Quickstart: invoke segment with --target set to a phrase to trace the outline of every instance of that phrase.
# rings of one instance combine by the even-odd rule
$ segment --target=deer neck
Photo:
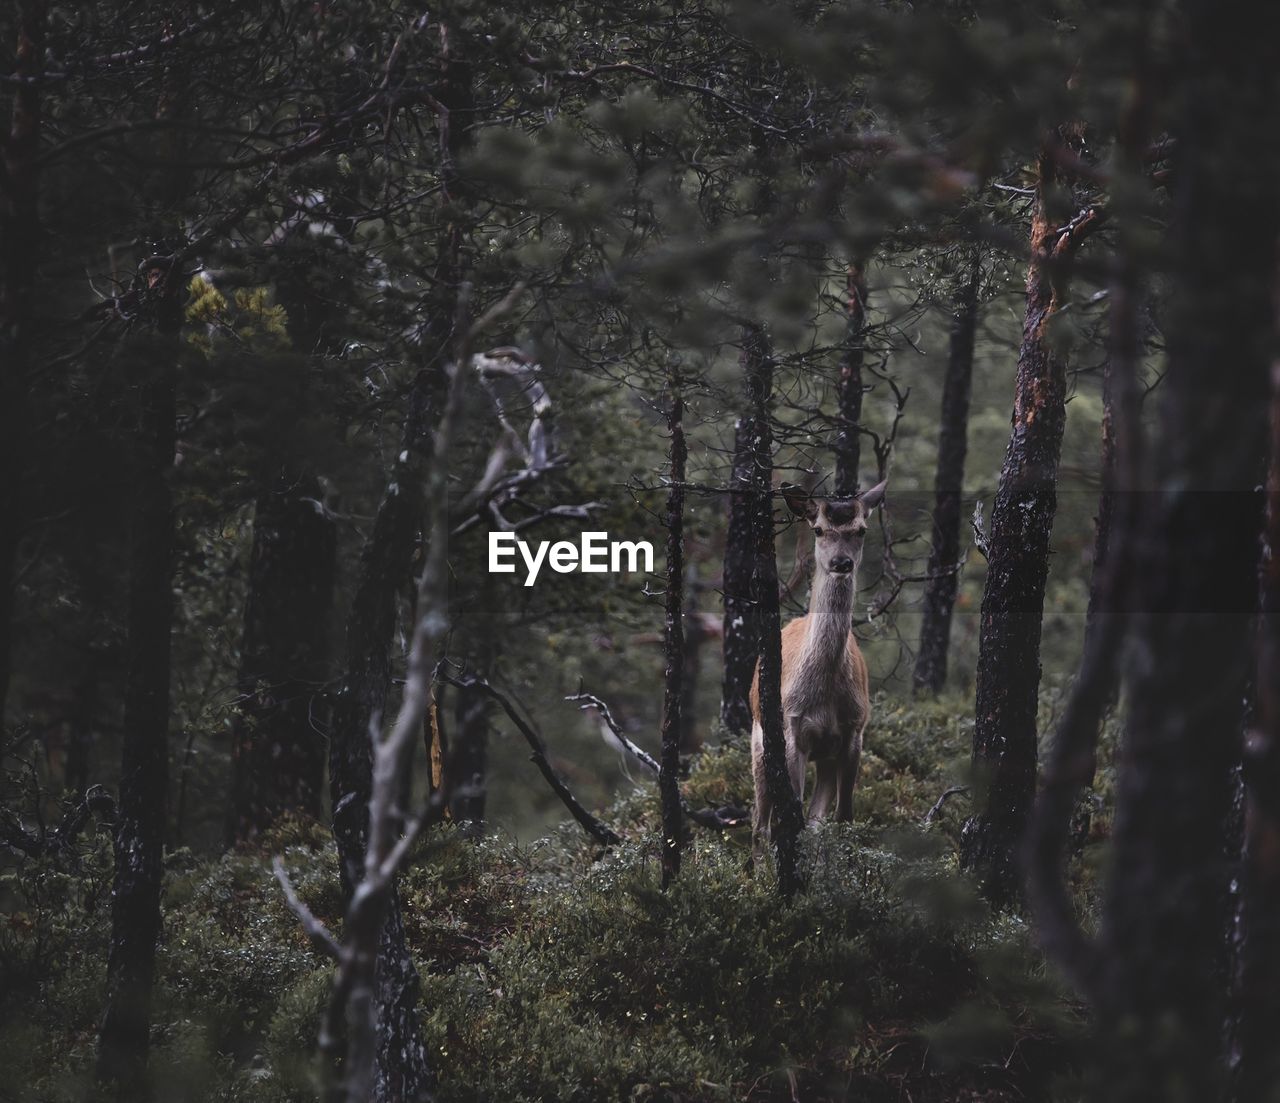
[[[805,674],[805,680],[820,679],[839,670],[847,660],[848,638],[851,628],[857,574],[856,570],[846,575],[836,575],[821,571],[816,574],[807,619],[807,633],[801,661]]]

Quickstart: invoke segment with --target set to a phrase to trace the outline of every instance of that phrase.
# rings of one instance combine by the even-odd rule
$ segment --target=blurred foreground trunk
[[[12,75],[18,83],[13,92],[9,129],[0,145],[0,330],[0,764],[8,745],[5,709],[11,673],[16,553],[23,526],[20,505],[22,478],[23,438],[28,429],[25,416],[32,300],[40,248],[38,156],[41,138],[41,86],[37,78],[43,67],[46,5],[38,0],[25,0],[17,5],[18,24]]]
[[[1183,5],[1187,47],[1179,131],[1168,354],[1154,477],[1134,539],[1136,609],[1127,675],[1129,705],[1103,931],[1106,960],[1099,999],[1102,1030],[1115,1039],[1108,1092],[1116,1098],[1213,1099],[1223,1087],[1224,986],[1221,966],[1228,872],[1220,846],[1239,758],[1244,696],[1254,653],[1259,529],[1263,519],[1259,482],[1266,451],[1280,173],[1280,40],[1254,26],[1252,5],[1189,0]],[[1269,855],[1276,803],[1264,770],[1250,768],[1250,867],[1245,895],[1246,924],[1262,919],[1246,938],[1244,990],[1266,995],[1246,1012],[1245,1051],[1264,1063],[1244,1072],[1248,1099],[1268,1098],[1275,1036],[1275,861]],[[1264,702],[1276,683],[1260,683]]]
[[[156,950],[161,924],[160,906],[168,771],[174,517],[170,479],[174,467],[177,363],[184,297],[178,256],[161,266],[148,268],[143,275],[156,300],[156,333],[138,341],[135,354],[145,363],[146,378],[141,384],[136,456],[133,477],[122,760],[114,841],[115,858],[105,1009],[99,1036],[98,1074],[126,1098],[144,1097]]]

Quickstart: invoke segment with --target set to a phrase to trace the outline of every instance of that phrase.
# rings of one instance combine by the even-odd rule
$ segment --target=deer
[[[864,732],[870,716],[868,669],[852,631],[853,607],[869,515],[883,501],[887,480],[852,497],[815,499],[797,487],[783,487],[783,497],[792,513],[806,521],[813,532],[815,573],[807,614],[789,621],[781,633],[781,691],[787,768],[793,792],[803,802],[807,763],[812,760],[816,767],[816,780],[807,818],[810,824],[826,819],[834,801],[836,822],[851,822],[853,794],[859,770]],[[759,851],[771,827],[772,805],[766,781],[759,683],[760,669],[758,662],[749,699],[753,718],[751,746],[755,799],[753,817],[753,849]]]

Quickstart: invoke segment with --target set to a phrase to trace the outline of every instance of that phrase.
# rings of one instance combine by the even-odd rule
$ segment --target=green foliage
[[[992,914],[955,871],[951,830],[921,830],[923,816],[956,774],[969,733],[962,701],[906,703],[878,696],[851,825],[824,824],[805,833],[809,888],[790,907],[779,904],[770,864],[750,865],[745,832],[693,830],[681,877],[664,893],[656,850],[658,810],[652,783],[639,784],[613,804],[606,815],[627,841],[603,855],[571,822],[526,848],[494,835],[475,842],[446,824],[418,843],[399,890],[410,944],[423,979],[422,1019],[443,1100],[735,1099],[785,1086],[795,1076],[821,1099],[855,1083],[867,1099],[895,1098],[904,1085],[918,1098],[943,1098],[963,1085],[1019,1084],[1023,1072],[991,1074],[1009,1055],[1034,1046],[1036,1078],[1067,1068],[1065,1053],[1081,1028],[1074,1008],[1048,978],[1020,919]],[[285,819],[252,846],[208,861],[182,849],[169,855],[151,1065],[171,1098],[299,1103],[315,1097],[315,1037],[329,990],[332,965],[312,951],[270,870],[279,854],[302,900],[338,933],[342,907],[332,842],[326,830],[304,819]],[[101,838],[78,856],[29,866],[2,881],[10,912],[0,932],[0,975],[9,998],[0,1025],[0,1049],[27,1101],[82,1098],[91,1072],[104,969],[109,848]],[[750,805],[749,752],[741,742],[727,741],[694,758],[683,789],[695,806]]]
[[[430,1020],[437,1031],[443,1017],[449,1028],[438,1044],[461,1069],[480,1070],[446,1086],[445,1098],[628,1098],[645,1083],[663,1091],[704,1095],[704,1083],[727,1085],[719,1095],[734,1098],[741,1085],[775,1068],[816,1060],[848,1061],[866,1020],[890,1015],[910,1019],[948,1006],[974,985],[978,949],[992,942],[996,929],[977,912],[948,923],[932,920],[911,888],[916,878],[944,876],[941,866],[919,867],[879,847],[859,844],[855,831],[829,828],[810,839],[814,870],[809,890],[792,908],[780,907],[768,873],[746,874],[740,853],[711,839],[693,849],[677,884],[666,894],[658,890],[656,865],[644,845],[632,845],[605,859],[570,889],[536,897],[529,920],[491,956],[488,964],[438,986],[443,1006]],[[488,987],[488,1000],[478,1001],[479,985]]]

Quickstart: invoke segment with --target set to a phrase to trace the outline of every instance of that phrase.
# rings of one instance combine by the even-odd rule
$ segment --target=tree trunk
[[[372,780],[371,732],[384,713],[391,676],[391,644],[395,630],[397,597],[409,577],[414,548],[422,521],[420,499],[409,488],[422,485],[422,456],[430,451],[428,432],[442,391],[438,379],[424,369],[415,380],[401,448],[361,560],[359,580],[347,622],[347,665],[342,687],[334,704],[329,757],[333,823],[344,893],[349,899],[363,878]],[[391,887],[378,955],[376,984],[378,1043],[375,1077],[377,1103],[399,1103],[426,1098],[432,1082],[415,1010],[421,985],[405,942],[397,889]]]
[[[774,846],[779,892],[786,901],[804,886],[798,851],[804,822],[801,804],[791,786],[786,757],[781,690],[781,625],[772,500],[772,457],[773,441],[771,411],[773,367],[762,332],[756,337],[763,354],[749,359],[746,388],[754,429],[750,448],[752,480],[752,511],[755,521],[755,532],[751,597],[759,617],[759,694],[763,741],[763,762],[772,810],[770,837]]]
[[[691,562],[687,564],[685,575],[684,644],[684,668],[682,678],[682,691],[679,744],[681,752],[687,755],[700,751],[703,742],[697,714],[698,698],[697,693],[701,670],[701,654],[707,638],[698,610],[699,579],[697,565]]]
[[[1138,304],[1144,287],[1138,248],[1147,213],[1149,190],[1141,155],[1147,139],[1150,101],[1149,26],[1136,12],[1131,24],[1134,78],[1119,120],[1112,203],[1118,223],[1109,292],[1104,491],[1106,522],[1099,525],[1099,542],[1110,550],[1095,560],[1091,582],[1091,614],[1087,623],[1082,654],[1044,762],[1042,785],[1029,827],[1024,854],[1027,898],[1034,914],[1041,946],[1083,995],[1097,999],[1099,968],[1098,949],[1081,928],[1064,869],[1072,836],[1089,825],[1073,816],[1077,795],[1093,781],[1099,731],[1118,684],[1117,669],[1129,623],[1124,600],[1133,583],[1133,538],[1145,448],[1138,380],[1142,350],[1138,324]]]
[[[321,487],[316,479],[287,476],[261,496],[256,508],[239,678],[240,705],[233,722],[233,809],[235,838],[249,839],[284,811],[297,811],[313,817],[319,816],[325,757],[322,687],[328,673],[328,633],[335,578],[336,528],[320,503]]]
[[[491,699],[476,687],[467,685],[455,688],[455,718],[454,737],[449,762],[453,777],[449,806],[451,818],[458,823],[472,825],[467,829],[476,835],[482,832],[487,796],[487,746]],[[443,754],[437,755],[434,740],[431,748],[432,766],[432,792],[443,782],[436,777],[436,761],[443,762]],[[485,662],[480,673],[485,677],[493,663]]]
[[[860,429],[863,394],[863,366],[865,351],[867,288],[864,267],[860,261],[854,261],[848,266],[847,291],[846,348],[841,361],[838,391],[838,425],[835,450],[836,455],[834,493],[838,497],[849,497],[858,492],[861,437]]]
[[[917,693],[938,694],[945,686],[952,617],[957,591],[960,559],[961,503],[967,444],[967,434],[981,269],[981,251],[974,247],[970,275],[959,295],[951,325],[949,355],[942,399],[931,548],[923,607],[919,648],[913,675],[913,687]]]
[[[978,878],[985,895],[994,902],[1007,902],[1018,893],[1017,852],[1026,828],[1035,792],[1037,756],[1036,718],[1040,677],[1039,648],[1051,533],[1056,509],[1056,479],[1065,420],[1065,365],[1050,347],[1048,327],[1063,302],[1066,264],[1076,243],[1056,229],[1062,222],[1047,209],[1056,184],[1053,156],[1045,151],[1038,160],[1039,177],[1032,214],[1031,245],[1023,329],[1017,368],[1011,436],[1004,459],[990,525],[987,574],[982,604],[972,764],[982,795],[977,813],[966,822],[961,841],[962,865]]]
[[[1257,709],[1254,727],[1247,734],[1244,759],[1246,811],[1238,1029],[1239,1063],[1235,1098],[1243,1103],[1266,1100],[1273,1086],[1280,1082],[1280,1056],[1274,1043],[1280,1028],[1280,365],[1272,367],[1271,454],[1261,578],[1258,634]]]
[[[173,597],[174,516],[169,480],[175,453],[176,363],[182,315],[182,289],[172,286],[178,274],[166,270],[159,278],[158,335],[138,347],[138,355],[149,358],[149,377],[142,387],[131,527],[130,586],[127,620],[127,668],[124,698],[122,764],[114,842],[115,857],[105,1011],[100,1030],[99,1077],[114,1084],[121,1098],[144,1097],[155,955],[161,924],[160,906],[168,769],[167,749]]]
[[[22,529],[21,503],[23,438],[28,429],[25,415],[32,300],[40,244],[38,155],[41,135],[40,73],[44,63],[45,3],[27,0],[18,4],[18,33],[12,74],[21,81],[14,90],[9,130],[0,146],[3,161],[0,173],[0,518],[5,518],[0,528],[0,762],[8,746],[5,706],[11,674],[14,606],[14,575],[18,542]]]
[[[670,486],[667,503],[667,544],[664,653],[666,658],[664,708],[662,725],[659,782],[663,841],[662,850],[663,886],[667,886],[679,872],[684,835],[683,818],[679,785],[680,747],[682,728],[683,680],[685,669],[683,512],[687,454],[683,428],[683,402],[677,377],[673,374],[671,380],[671,404],[668,421],[670,440]]]
[[[1243,695],[1251,664],[1261,498],[1256,492],[1266,447],[1278,211],[1280,153],[1270,137],[1280,126],[1280,48],[1274,35],[1258,34],[1250,4],[1189,0],[1183,6],[1187,49],[1178,157],[1168,356],[1153,493],[1147,494],[1135,544],[1137,609],[1127,674],[1130,701],[1103,931],[1109,962],[1100,1017],[1102,1030],[1124,1042],[1116,1047],[1108,1090],[1118,1099],[1148,1098],[1162,1084],[1165,1098],[1214,1099],[1222,1086],[1223,995],[1220,969],[1225,881],[1221,839],[1231,801],[1233,767],[1239,758]],[[1267,909],[1259,947],[1246,950],[1246,979],[1265,984],[1262,1043],[1274,1051],[1274,943],[1267,945],[1274,921],[1273,882],[1255,880],[1255,858],[1274,865],[1264,849],[1251,848],[1247,915],[1261,902]],[[1251,769],[1250,841],[1265,844],[1271,829],[1257,815],[1267,773]]]
[[[724,552],[723,579],[724,608],[723,639],[724,672],[722,684],[721,721],[729,732],[739,736],[750,732],[752,722],[749,698],[758,655],[759,639],[759,610],[752,597],[757,537],[755,452],[757,429],[748,391],[748,411],[736,421],[734,453],[730,480],[729,515]],[[744,326],[739,364],[747,382],[758,375],[771,356],[766,334],[757,326]]]
[[[1117,310],[1114,303],[1111,315],[1113,331],[1119,318],[1124,317],[1129,332],[1111,334],[1111,349],[1104,367],[1102,393],[1103,409],[1100,456],[1101,488],[1095,525],[1095,534],[1085,632],[1087,641],[1102,629],[1102,619],[1118,611],[1106,607],[1103,589],[1117,512],[1117,434],[1120,430],[1116,424],[1118,408],[1128,400],[1116,392],[1120,386],[1136,386],[1136,375],[1128,372],[1121,381],[1116,378],[1115,359],[1116,355],[1127,355],[1135,365],[1141,357],[1141,343],[1137,329],[1137,303],[1128,303],[1124,312]],[[1119,690],[1119,666],[1111,665],[1097,690],[1103,712],[1115,705]],[[1119,282],[1110,289],[1114,300],[1115,295],[1137,296],[1137,287],[1121,286]]]
[[[344,891],[349,897],[362,878],[368,831],[368,805],[372,788],[371,724],[383,715],[391,676],[390,648],[395,629],[397,597],[409,579],[414,549],[423,521],[419,496],[400,490],[423,485],[432,450],[432,433],[445,393],[444,367],[451,357],[461,278],[462,227],[457,217],[443,228],[431,293],[424,305],[425,321],[418,337],[427,359],[413,381],[401,444],[376,516],[373,531],[362,553],[358,585],[347,622],[347,666],[334,711],[329,758],[333,821]],[[405,941],[397,890],[392,888],[381,938],[377,972],[378,1047],[375,1103],[409,1103],[427,1097],[433,1084],[416,1011],[420,982]],[[461,201],[465,192],[458,176],[458,157],[469,140],[475,119],[470,65],[456,54],[451,34],[445,34],[445,80],[437,92],[443,201]]]

